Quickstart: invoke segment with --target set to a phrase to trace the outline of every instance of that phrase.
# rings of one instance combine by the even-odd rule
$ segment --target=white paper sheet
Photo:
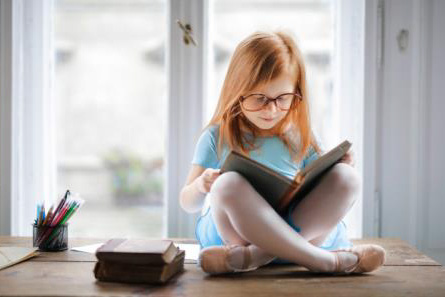
[[[176,243],[177,242],[173,243],[180,249],[185,251],[185,260],[188,260],[192,262],[196,262],[198,259],[200,248],[199,244],[190,244]],[[95,244],[71,248],[71,250],[76,251],[85,252],[94,254],[99,247],[103,245],[103,243],[97,243],[99,244]]]
[[[71,250],[83,252],[92,253],[94,254],[99,247],[103,245],[103,243],[100,243],[96,244],[88,245],[84,246],[76,247],[71,248]]]
[[[185,260],[190,260],[197,261],[198,259],[200,248],[201,247],[197,244],[187,244],[175,243],[175,244],[179,249],[184,250],[185,250]]]

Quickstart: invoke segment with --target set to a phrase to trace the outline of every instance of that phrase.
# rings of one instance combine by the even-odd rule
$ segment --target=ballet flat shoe
[[[216,246],[212,246],[202,249],[199,254],[198,261],[199,266],[201,266],[202,270],[207,273],[213,275],[228,273],[241,272],[245,272],[254,270],[259,267],[253,267],[249,268],[251,261],[251,253],[249,247],[236,244],[228,244],[230,245]],[[243,255],[244,261],[241,269],[235,268],[230,265],[228,259],[229,259],[230,251],[236,247],[243,247]]]
[[[363,273],[370,272],[375,270],[384,264],[386,256],[386,252],[381,246],[373,244],[365,244],[361,245],[358,245],[351,248],[333,251],[334,253],[336,262],[334,274],[342,274]],[[339,261],[338,252],[352,252],[357,256],[358,260],[355,264],[345,269],[341,270]]]

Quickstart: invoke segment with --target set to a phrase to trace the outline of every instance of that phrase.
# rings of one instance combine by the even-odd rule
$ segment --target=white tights
[[[209,194],[211,210],[217,229],[223,240],[227,244],[236,244],[248,246],[252,253],[252,261],[251,266],[260,266],[270,262],[277,257],[293,262],[315,271],[334,271],[334,254],[319,247],[332,230],[347,213],[354,203],[361,184],[358,175],[352,166],[343,163],[337,163],[325,174],[317,185],[297,206],[291,215],[295,225],[301,228],[301,233],[297,232],[289,225],[285,221],[241,175],[235,172],[227,172],[218,177],[212,186]],[[341,254],[342,262],[345,267],[352,265],[358,260],[352,253]],[[232,266],[240,268],[242,261],[242,252],[234,253],[231,262]]]

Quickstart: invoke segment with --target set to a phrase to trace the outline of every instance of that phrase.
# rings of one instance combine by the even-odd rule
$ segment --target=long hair
[[[273,129],[275,133],[285,144],[288,148],[293,160],[298,162],[302,160],[311,144],[318,153],[320,150],[313,136],[310,121],[305,69],[302,54],[291,36],[287,33],[279,31],[274,33],[260,32],[255,32],[242,41],[236,48],[231,59],[216,109],[212,118],[209,123],[204,129],[212,125],[219,124],[218,156],[220,155],[224,144],[228,145],[229,149],[235,150],[245,155],[254,148],[255,139],[259,134],[260,130],[243,115],[238,98],[257,87],[269,82],[283,74],[290,75],[294,83],[295,92],[297,92],[302,96],[302,100],[295,99],[285,118],[280,121]],[[254,137],[249,137],[242,131],[241,127],[248,131]]]

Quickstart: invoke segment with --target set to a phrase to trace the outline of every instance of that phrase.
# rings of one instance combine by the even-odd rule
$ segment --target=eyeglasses
[[[284,111],[286,111],[290,109],[292,105],[296,98],[302,101],[302,96],[297,93],[286,93],[279,95],[275,98],[270,98],[264,94],[258,93],[256,94],[252,94],[245,96],[239,96],[239,100],[243,108],[248,111],[258,111],[264,108],[272,101],[276,107]]]

